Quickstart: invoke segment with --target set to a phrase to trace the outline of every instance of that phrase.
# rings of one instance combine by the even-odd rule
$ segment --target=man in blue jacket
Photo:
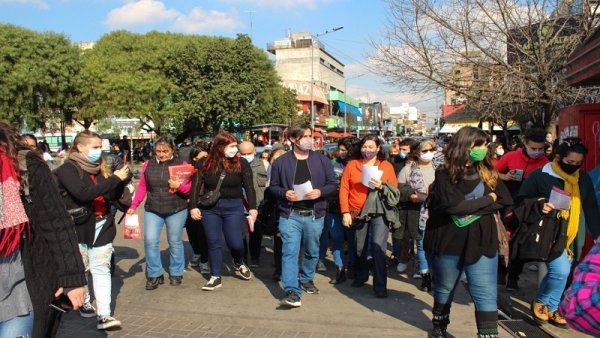
[[[322,154],[312,151],[313,145],[313,136],[311,128],[307,125],[300,125],[289,128],[288,136],[293,145],[293,151],[287,153],[278,158],[272,165],[270,186],[269,188],[278,199],[280,212],[279,228],[283,244],[282,253],[282,286],[287,295],[281,301],[281,305],[292,307],[298,307],[302,305],[300,299],[303,291],[310,294],[320,293],[313,281],[319,254],[319,240],[323,227],[328,195],[337,192],[337,182],[330,160]],[[298,280],[298,258],[301,244],[304,248],[304,255],[300,272],[300,284]],[[311,190],[299,197],[300,192],[299,185],[310,186]]]

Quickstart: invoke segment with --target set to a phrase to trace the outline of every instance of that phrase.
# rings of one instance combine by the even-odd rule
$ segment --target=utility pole
[[[253,25],[252,14],[257,12],[254,10],[247,10],[244,12],[249,13],[250,25],[250,37],[252,41],[253,39]]]
[[[310,59],[311,65],[311,102],[310,106],[311,116],[311,127],[314,132],[315,124],[314,99],[314,40],[319,37],[343,29],[343,27],[336,27],[331,30],[311,36],[311,41],[310,45],[311,55]]]
[[[356,76],[345,79],[344,84],[344,95],[346,99],[348,97],[347,90],[347,81],[350,80],[358,78],[365,75],[366,74],[361,74]],[[347,118],[348,102],[345,101],[344,122],[344,135],[347,131]]]

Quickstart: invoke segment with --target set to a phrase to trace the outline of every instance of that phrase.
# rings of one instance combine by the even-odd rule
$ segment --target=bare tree
[[[388,20],[383,38],[371,42],[376,51],[371,57],[373,64],[393,84],[400,85],[410,91],[422,93],[443,90],[453,93],[460,103],[465,103],[467,108],[479,112],[481,119],[505,126],[508,120],[514,119],[523,124],[530,121],[533,125],[546,128],[555,120],[557,112],[563,107],[585,99],[588,89],[575,88],[567,86],[564,75],[567,58],[574,48],[593,32],[597,0],[565,1],[527,0],[388,0]]]

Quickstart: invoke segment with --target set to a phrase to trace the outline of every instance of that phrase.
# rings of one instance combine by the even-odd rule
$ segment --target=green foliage
[[[81,67],[81,61],[77,50],[64,35],[53,33],[39,33],[11,25],[0,24],[0,117],[16,125],[21,126],[27,125],[29,129],[44,127],[46,122],[53,119],[61,119],[64,112],[70,112],[78,94],[77,75]]]

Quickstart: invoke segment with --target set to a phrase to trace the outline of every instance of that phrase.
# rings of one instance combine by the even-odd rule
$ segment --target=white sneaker
[[[399,262],[396,268],[396,271],[397,269],[398,273],[402,273],[405,272],[408,266],[407,264],[400,262]]]
[[[421,279],[422,277],[421,273],[417,272],[415,272],[412,277],[414,279]]]
[[[538,272],[539,270],[538,266],[535,264],[533,264],[529,266],[528,269],[529,271],[534,272]]]
[[[102,316],[97,318],[98,321],[97,328],[99,330],[114,329],[121,328],[121,322],[118,320],[110,316]]]
[[[191,260],[190,261],[190,266],[195,267],[197,267],[200,263],[200,255],[194,254]]]
[[[204,263],[200,262],[199,265],[200,269],[200,273],[203,274],[210,274],[211,272],[210,266],[208,262]]]
[[[82,317],[87,318],[91,318],[96,316],[96,310],[92,304],[88,302],[89,303],[85,303],[80,307],[79,312]]]

